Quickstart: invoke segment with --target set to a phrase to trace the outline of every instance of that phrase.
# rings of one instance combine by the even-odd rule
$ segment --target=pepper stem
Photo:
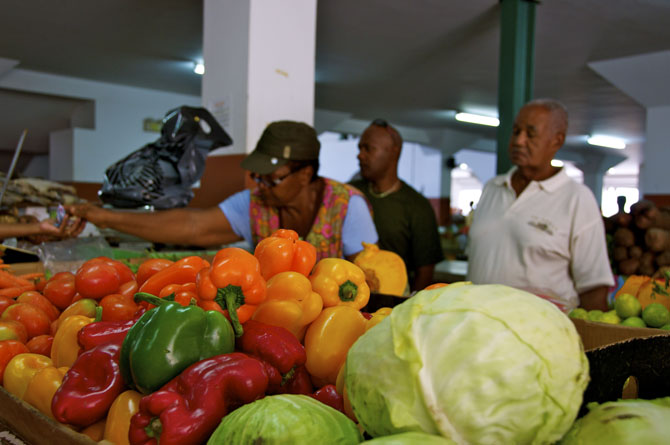
[[[240,286],[236,286],[230,284],[223,288],[217,289],[217,295],[215,300],[223,309],[228,311],[229,317],[236,337],[241,337],[244,332],[237,313],[237,309],[244,304],[245,300],[244,295]]]
[[[144,429],[147,436],[151,438],[156,438],[158,441],[162,432],[162,424],[159,417],[154,417],[148,425]]]
[[[339,297],[341,301],[345,302],[354,301],[356,297],[358,290],[358,286],[349,279],[340,285],[339,290]]]
[[[134,301],[137,303],[143,301],[147,302],[155,306],[160,306],[170,300],[165,300],[154,295],[144,292],[139,292],[134,295]]]
[[[102,320],[103,309],[101,306],[97,306],[95,310],[95,315],[94,322],[97,322]]]

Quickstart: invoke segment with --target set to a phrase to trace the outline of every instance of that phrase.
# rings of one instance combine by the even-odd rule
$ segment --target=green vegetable
[[[443,435],[458,443],[501,444],[551,443],[560,439],[570,427],[576,417],[589,376],[587,359],[573,323],[554,305],[529,293],[501,285],[474,285],[467,283],[456,283],[445,287],[420,292],[394,309],[390,316],[359,338],[349,351],[345,367],[345,386],[356,417],[367,432],[374,437],[412,431]]]
[[[633,399],[599,404],[594,402],[587,405],[589,413],[575,422],[573,426],[559,444],[564,445],[583,445],[597,443],[612,445],[637,444],[666,444],[670,442],[670,396],[661,399],[649,400]]]
[[[193,363],[213,356],[232,352],[234,348],[235,336],[231,325],[224,315],[216,311],[206,311],[194,304],[186,307],[177,302],[162,299],[150,294],[137,293],[134,301],[146,301],[157,306],[143,314],[128,332],[123,342],[120,354],[120,369],[126,383],[137,388],[140,392],[147,394],[157,390]]]
[[[379,437],[368,441],[362,442],[363,444],[378,445],[415,445],[419,444],[424,445],[455,445],[456,443],[444,437],[425,433],[415,432],[408,432],[392,435]]]
[[[239,408],[225,416],[207,443],[208,445],[241,444],[285,445],[316,443],[320,445],[337,444],[341,445],[356,444],[362,441],[361,434],[354,422],[342,413],[308,396],[291,394],[268,396]]]

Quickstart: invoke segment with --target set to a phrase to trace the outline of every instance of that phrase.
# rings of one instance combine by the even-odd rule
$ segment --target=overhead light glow
[[[496,127],[499,126],[499,119],[494,117],[480,115],[460,112],[455,115],[455,119],[459,121]]]
[[[554,159],[552,159],[551,164],[552,166],[557,167],[562,167],[564,164],[564,162],[560,160]]]
[[[468,166],[466,163],[461,163],[459,166],[460,169],[463,170],[468,170],[469,167]]]
[[[591,145],[601,146],[616,149],[625,149],[626,145],[624,141],[620,139],[612,137],[599,135],[591,136],[586,141]]]
[[[205,71],[205,67],[203,63],[197,62],[196,62],[194,66],[194,71],[196,74],[203,75]]]

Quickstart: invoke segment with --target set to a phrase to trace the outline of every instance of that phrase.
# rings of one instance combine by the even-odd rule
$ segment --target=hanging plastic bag
[[[232,139],[205,108],[182,106],[168,112],[164,118],[159,139],[139,149],[107,168],[105,174],[99,196],[103,202],[118,208],[134,208],[150,206],[156,209],[165,209],[186,206],[193,197],[192,186],[201,178],[208,153],[215,148],[232,145]]]

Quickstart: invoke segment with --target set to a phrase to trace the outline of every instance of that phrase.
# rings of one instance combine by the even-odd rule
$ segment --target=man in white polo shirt
[[[579,306],[589,309],[607,310],[607,291],[614,282],[608,259],[602,215],[591,191],[585,186],[570,179],[564,169],[551,166],[551,160],[564,143],[567,130],[567,111],[560,102],[548,99],[539,99],[527,103],[516,116],[509,146],[510,159],[515,166],[507,173],[496,177],[487,182],[475,211],[470,232],[468,279],[476,284],[504,284],[547,296],[556,301],[567,311]]]

